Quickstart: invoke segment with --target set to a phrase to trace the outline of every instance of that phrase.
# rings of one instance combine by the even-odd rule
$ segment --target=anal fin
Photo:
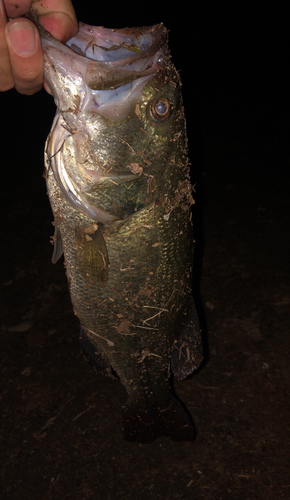
[[[198,369],[203,360],[203,353],[201,333],[199,323],[196,312],[194,308],[190,319],[183,329],[179,339],[174,343],[171,358],[171,370],[176,380],[182,380],[184,379]]]
[[[91,366],[92,366],[99,372],[107,376],[110,376],[114,378],[113,371],[110,363],[105,355],[98,352],[96,348],[89,339],[86,334],[86,329],[83,327],[81,327],[80,334],[80,347],[82,352]]]

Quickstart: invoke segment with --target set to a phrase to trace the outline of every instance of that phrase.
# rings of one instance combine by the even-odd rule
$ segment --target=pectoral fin
[[[61,234],[59,229],[58,226],[55,226],[55,228],[53,240],[54,246],[52,258],[52,263],[55,264],[63,254],[63,248]]]
[[[92,282],[105,285],[108,279],[109,265],[109,261],[107,248],[105,240],[100,226],[93,224],[85,229],[79,227],[76,231],[77,252],[76,261],[76,266],[78,271],[83,277],[83,278]]]

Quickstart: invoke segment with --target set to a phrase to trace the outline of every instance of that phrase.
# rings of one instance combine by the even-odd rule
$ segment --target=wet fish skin
[[[45,161],[47,186],[55,221],[57,240],[55,262],[61,253],[60,236],[64,251],[66,271],[74,310],[81,323],[83,344],[93,346],[93,358],[104,372],[114,369],[128,393],[128,400],[123,413],[123,430],[125,438],[132,441],[149,442],[162,434],[177,440],[193,440],[195,434],[190,415],[173,395],[169,381],[170,361],[174,376],[180,380],[198,368],[202,360],[200,331],[191,289],[193,244],[190,207],[192,203],[184,114],[182,105],[179,76],[171,62],[167,47],[167,32],[163,25],[150,28],[104,31],[113,31],[128,45],[134,56],[126,54],[126,64],[122,65],[122,60],[102,63],[92,61],[81,55],[98,35],[97,28],[81,25],[80,34],[85,40],[77,55],[41,31],[44,55],[44,75],[57,104],[58,111],[46,145]],[[126,90],[127,82],[136,82],[137,91],[120,103],[115,95],[116,109],[101,105],[102,92],[110,91],[104,79],[104,90],[99,90],[100,72],[111,82],[118,67],[121,74],[114,79],[115,92]],[[132,51],[140,40],[145,40],[143,50]],[[78,41],[76,36],[71,44],[75,48]],[[146,37],[152,38],[146,49]],[[115,39],[111,44],[117,54]],[[91,41],[86,44],[87,32]]]

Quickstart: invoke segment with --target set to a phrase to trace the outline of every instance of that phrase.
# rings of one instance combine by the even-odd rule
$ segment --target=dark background
[[[148,446],[124,442],[121,435],[120,409],[126,398],[120,383],[98,377],[79,355],[77,319],[72,314],[62,263],[52,266],[49,239],[53,232],[51,214],[43,177],[43,148],[55,111],[52,97],[42,91],[31,97],[19,95],[13,90],[0,95],[1,181],[0,185],[1,227],[1,383],[0,392],[1,416],[2,487],[5,499],[116,499],[238,499],[289,499],[289,353],[290,288],[289,109],[289,73],[288,18],[279,4],[260,2],[177,2],[173,5],[158,1],[129,4],[74,1],[78,19],[86,23],[114,28],[149,25],[162,21],[169,30],[169,43],[174,63],[181,74],[193,180],[196,184],[194,223],[196,244],[195,285],[205,344],[206,360],[201,370],[187,381],[175,385],[177,392],[190,410],[197,427],[196,443],[175,443],[163,438]]]
[[[230,5],[226,2],[195,2],[190,5],[182,0],[174,10],[164,2],[148,1],[145,6],[129,4],[124,7],[116,2],[110,4],[74,1],[78,19],[91,24],[117,28],[128,26],[152,25],[162,21],[169,30],[169,42],[174,63],[181,73],[191,152],[197,154],[203,137],[217,138],[224,133],[229,137],[253,143],[277,143],[277,150],[285,148],[288,138],[287,116],[289,88],[286,76],[289,63],[288,31],[286,13],[278,7],[267,7],[261,2],[244,2],[239,5]],[[53,111],[52,98],[42,92],[32,97],[20,96],[13,91],[1,95],[1,137],[5,141],[4,158],[19,165],[38,148],[42,151],[42,142],[50,127]],[[18,174],[26,178],[27,173],[22,166]],[[11,138],[8,145],[4,134]],[[34,141],[32,149],[29,137]],[[10,152],[13,144],[13,159]],[[10,122],[12,128],[9,134]],[[5,170],[4,175],[10,174]]]

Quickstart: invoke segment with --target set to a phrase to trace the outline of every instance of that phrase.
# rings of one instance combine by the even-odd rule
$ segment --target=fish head
[[[44,78],[55,100],[57,112],[51,132],[47,142],[46,152],[49,174],[54,175],[65,199],[78,210],[97,222],[108,223],[124,219],[145,207],[170,197],[179,183],[181,169],[187,168],[186,161],[180,161],[182,155],[186,159],[186,140],[184,114],[181,100],[179,75],[171,62],[167,44],[167,31],[163,24],[151,27],[116,30],[90,26],[80,22],[78,34],[64,45],[45,32],[41,31],[44,59]]]

